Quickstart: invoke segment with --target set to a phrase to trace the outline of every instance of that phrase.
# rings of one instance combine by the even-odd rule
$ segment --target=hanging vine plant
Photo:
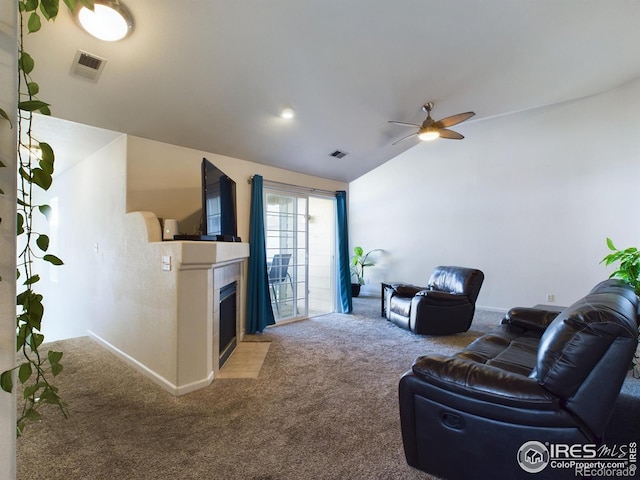
[[[38,98],[39,86],[32,77],[35,65],[34,59],[24,50],[25,27],[28,34],[33,34],[39,31],[42,25],[42,17],[48,21],[56,20],[59,10],[59,0],[18,0],[19,16],[18,59],[17,150],[18,161],[17,182],[17,225],[18,251],[16,276],[18,285],[16,328],[16,348],[20,354],[17,366],[0,374],[0,387],[6,392],[13,393],[15,373],[23,388],[21,411],[17,419],[17,435],[21,434],[27,423],[41,419],[40,408],[47,404],[55,406],[64,416],[68,417],[68,408],[52,381],[63,369],[61,352],[49,350],[45,356],[40,350],[45,337],[41,332],[45,309],[43,296],[35,291],[41,276],[34,269],[40,260],[58,266],[63,264],[62,260],[49,252],[50,239],[46,234],[38,232],[34,227],[34,219],[39,214],[47,218],[51,212],[50,205],[34,203],[35,189],[49,190],[53,182],[55,153],[50,145],[34,138],[32,128],[35,112],[50,116],[50,105]],[[73,11],[78,3],[93,9],[94,0],[63,0],[67,7]],[[0,115],[13,128],[10,117],[5,110],[0,109]]]

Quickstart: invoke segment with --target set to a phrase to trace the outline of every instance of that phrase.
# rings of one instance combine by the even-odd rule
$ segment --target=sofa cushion
[[[480,363],[497,367],[503,370],[527,376],[531,374],[536,365],[538,343],[541,335],[535,331],[529,331],[521,327],[512,325],[500,325],[495,329],[472,342],[466,349],[454,355]]]

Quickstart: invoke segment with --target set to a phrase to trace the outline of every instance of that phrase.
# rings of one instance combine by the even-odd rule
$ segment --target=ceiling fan
[[[389,123],[404,126],[417,127],[419,130],[392,143],[393,146],[400,142],[413,136],[418,136],[419,140],[428,141],[438,138],[455,139],[463,139],[464,136],[454,131],[447,129],[464,121],[475,115],[475,112],[467,112],[458,114],[444,118],[438,121],[434,121],[431,116],[431,111],[434,105],[431,101],[422,106],[422,110],[428,114],[422,125],[396,121],[389,121]]]

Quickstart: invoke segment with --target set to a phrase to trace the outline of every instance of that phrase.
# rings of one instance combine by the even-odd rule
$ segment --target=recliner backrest
[[[484,278],[483,272],[479,270],[470,268],[454,266],[437,266],[434,270],[429,280],[428,287],[435,290],[467,296],[471,303],[475,303],[479,294]]]
[[[568,409],[578,416],[597,434],[606,424],[611,408],[617,397],[637,344],[638,330],[637,319],[638,299],[631,288],[616,280],[610,280],[598,285],[587,295],[560,313],[547,328],[539,343],[536,367],[532,374],[544,388],[564,400]]]

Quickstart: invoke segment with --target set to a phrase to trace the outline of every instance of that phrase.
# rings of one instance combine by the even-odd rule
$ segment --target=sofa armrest
[[[464,358],[439,355],[434,354],[417,358],[412,367],[413,373],[418,377],[427,382],[449,391],[488,402],[501,405],[542,410],[556,410],[559,406],[559,399],[539,385],[536,379],[510,372]]]
[[[514,307],[505,316],[501,323],[514,325],[523,327],[528,329],[532,329],[544,332],[551,322],[557,317],[560,312],[534,308],[520,307]]]

